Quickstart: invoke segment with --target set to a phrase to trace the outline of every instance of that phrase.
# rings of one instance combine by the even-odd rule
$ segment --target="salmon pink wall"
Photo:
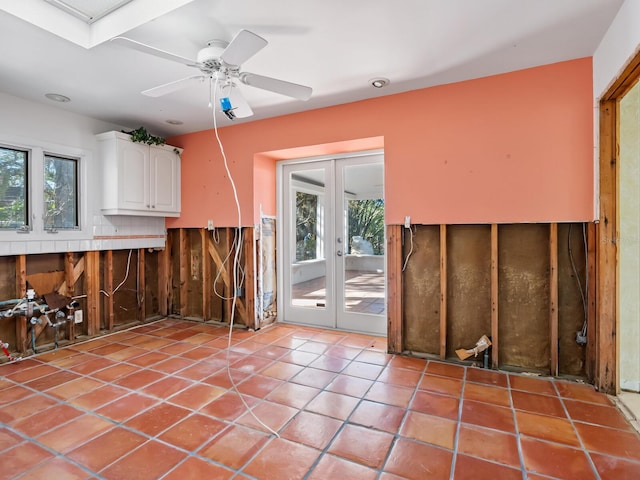
[[[260,205],[266,215],[275,215],[275,161],[296,155],[311,156],[341,149],[348,152],[351,140],[364,145],[384,145],[386,224],[402,224],[407,214],[417,224],[496,223],[586,221],[594,220],[593,154],[592,66],[591,57],[478,79],[222,128],[219,131],[238,190],[244,226],[258,222]],[[232,193],[213,132],[204,131],[168,139],[170,143],[184,148],[182,160],[182,214],[180,218],[167,220],[167,227],[204,227],[211,218],[216,226],[237,226],[237,215]]]

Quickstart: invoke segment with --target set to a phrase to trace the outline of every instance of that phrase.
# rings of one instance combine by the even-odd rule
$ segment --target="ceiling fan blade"
[[[198,66],[196,61],[159,49],[125,37],[113,37],[111,42],[136,50],[162,58],[189,66]]]
[[[231,83],[227,85],[224,85],[221,89],[221,98],[228,97],[232,108],[233,115],[238,118],[244,118],[252,116],[253,112],[237,85]]]
[[[239,77],[242,82],[247,85],[263,89],[305,101],[309,99],[312,93],[312,88],[305,86],[277,79],[247,72],[242,72]]]
[[[226,64],[230,65],[239,66],[254,55],[260,50],[266,46],[268,42],[263,38],[247,30],[240,30],[232,40],[220,56],[220,57]]]
[[[157,97],[165,95],[189,86],[191,84],[198,82],[202,82],[206,77],[202,75],[196,75],[171,82],[149,89],[140,92],[144,95],[152,97]]]

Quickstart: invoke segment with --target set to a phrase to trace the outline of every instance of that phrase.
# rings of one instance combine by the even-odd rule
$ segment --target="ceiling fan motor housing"
[[[208,41],[208,46],[199,51],[196,59],[198,63],[212,69],[215,69],[220,67],[222,63],[220,57],[228,45],[228,42],[217,40]]]

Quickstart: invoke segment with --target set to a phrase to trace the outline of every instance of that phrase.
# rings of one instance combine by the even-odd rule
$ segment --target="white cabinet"
[[[132,142],[129,135],[113,131],[97,135],[99,147],[99,155],[103,168],[103,196],[102,213],[106,215],[125,215],[178,217],[180,213],[180,156],[175,151],[175,147],[165,145],[159,146]]]

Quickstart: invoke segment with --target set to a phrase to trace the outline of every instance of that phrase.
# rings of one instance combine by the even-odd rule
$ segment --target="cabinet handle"
[[[152,205],[151,209],[152,208],[156,208],[155,205]]]
[[[148,207],[146,208],[150,208],[150,205],[149,204],[145,205]]]

